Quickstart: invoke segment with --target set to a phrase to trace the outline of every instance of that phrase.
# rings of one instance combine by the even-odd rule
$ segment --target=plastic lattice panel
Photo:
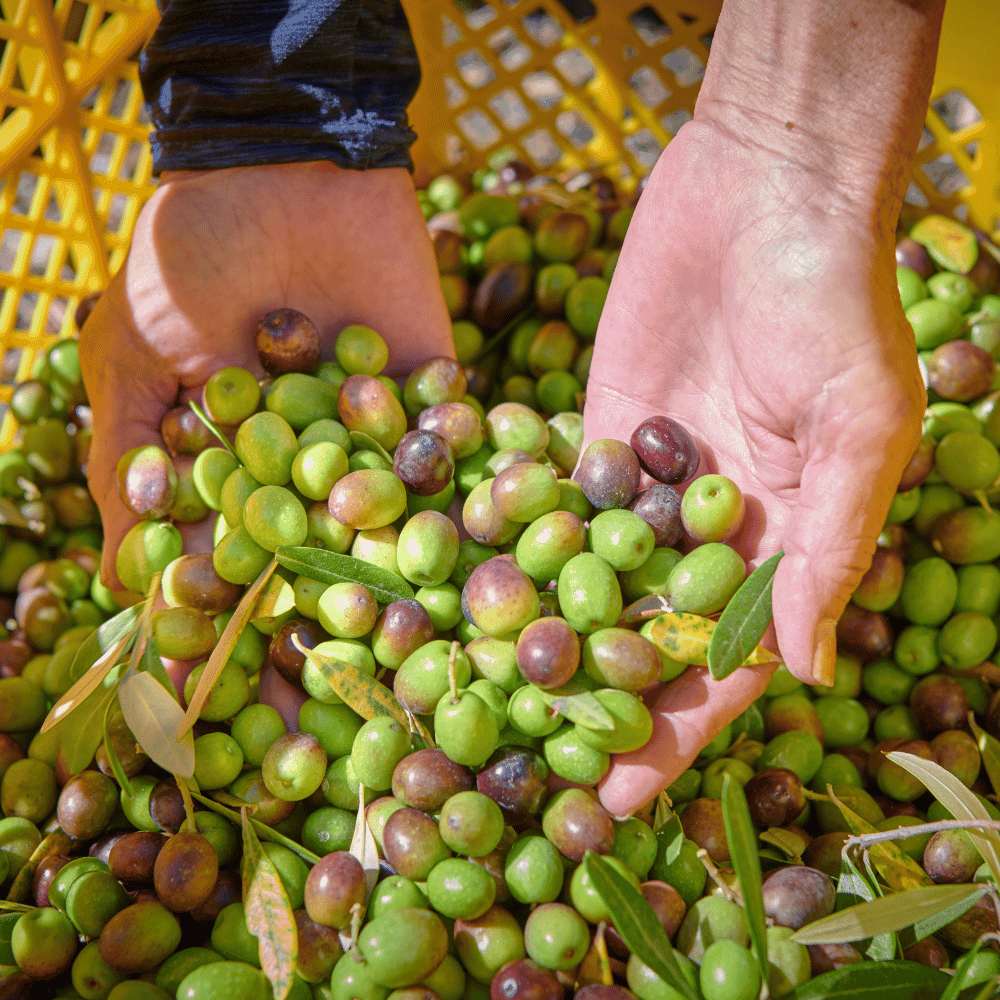
[[[404,0],[421,58],[424,82],[410,112],[420,138],[414,150],[420,181],[446,168],[466,175],[506,150],[545,173],[599,169],[629,188],[651,167],[665,144],[690,117],[708,58],[720,0]],[[4,414],[13,383],[29,375],[36,354],[55,338],[73,333],[72,315],[81,296],[103,286],[124,260],[139,209],[155,188],[135,58],[157,23],[155,0],[0,0],[0,405]],[[951,213],[993,232],[1000,232],[1000,79],[994,70],[1000,27],[993,4],[974,0],[948,0],[931,105],[907,200],[913,210]],[[8,414],[0,427],[0,450],[8,447],[16,427]]]

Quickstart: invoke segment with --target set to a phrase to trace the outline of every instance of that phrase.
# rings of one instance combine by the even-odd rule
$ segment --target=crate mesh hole
[[[456,122],[459,128],[469,141],[478,149],[484,149],[498,142],[501,137],[501,133],[485,113],[477,109],[471,109],[456,117]]]
[[[111,199],[106,226],[107,231],[118,234],[129,204],[129,198],[125,195],[117,192]]]
[[[443,47],[448,48],[456,44],[463,39],[464,35],[459,27],[451,18],[444,14],[441,15],[442,29],[442,43]]]
[[[531,122],[531,116],[519,95],[512,88],[507,88],[489,99],[489,106],[506,130],[513,132],[519,130]]]
[[[62,222],[62,212],[54,193],[50,192],[44,215],[44,217],[47,221],[58,222]]]
[[[66,314],[69,307],[68,299],[64,297],[53,297],[50,303],[47,318],[47,331],[51,333],[56,334],[60,332],[66,319]]]
[[[90,110],[92,111],[99,95],[100,91],[100,87],[98,86],[89,91],[80,102],[80,108],[83,110]]]
[[[980,151],[980,142],[976,140],[966,144],[963,149],[967,156],[974,162],[978,159]],[[976,163],[976,167],[980,164]]]
[[[488,39],[488,44],[496,54],[501,65],[507,72],[513,72],[529,62],[532,56],[531,49],[518,38],[511,27],[507,26],[497,32]]]
[[[657,74],[649,66],[642,66],[627,80],[628,85],[642,103],[649,108],[654,108],[671,95],[669,90],[665,86]]]
[[[979,110],[971,100],[961,91],[957,89],[952,89],[931,103],[931,107],[950,131],[957,131],[978,123],[982,121],[982,116]]]
[[[661,61],[666,68],[671,71],[681,87],[690,87],[699,83],[703,79],[705,67],[701,60],[686,46],[682,46],[663,56]]]
[[[71,8],[67,17],[62,36],[63,40],[79,44],[88,8],[87,4],[83,3],[78,0],[73,0]]]
[[[566,110],[556,117],[556,126],[560,133],[565,136],[575,148],[581,149],[587,146],[595,137],[595,130],[579,111],[573,110]]]
[[[970,185],[970,179],[958,166],[953,156],[948,152],[929,162],[922,164],[920,168],[941,194],[945,196],[950,196]]]
[[[146,148],[146,144],[133,141],[130,143],[122,162],[118,175],[120,180],[129,181],[136,181],[136,172],[142,160],[144,152]]]
[[[29,271],[34,276],[43,276],[48,269],[51,255],[56,245],[55,237],[45,234],[40,234],[35,237],[30,256]]]
[[[0,242],[0,273],[12,274],[16,259],[22,240],[26,235],[23,231],[12,229],[6,229]]]
[[[905,202],[912,205],[923,208],[929,207],[929,201],[920,188],[915,183],[911,182],[904,197]]]
[[[26,331],[30,329],[37,305],[38,297],[37,293],[29,292],[25,292],[21,296],[18,302],[14,328],[15,330]]]
[[[699,40],[705,48],[705,49],[710,51],[714,37],[714,30],[701,36]]]
[[[579,49],[574,47],[562,51],[553,58],[553,64],[572,86],[583,86],[595,76],[596,70],[590,59]]]
[[[522,144],[527,154],[537,165],[544,168],[556,163],[561,158],[561,151],[549,132],[542,127],[523,137]]]
[[[557,43],[563,37],[563,30],[559,22],[542,8],[538,8],[523,18],[522,22],[529,35],[542,46],[548,47]]]
[[[0,384],[7,385],[13,385],[16,380],[18,370],[20,365],[23,352],[23,348],[11,348],[4,353],[2,365],[0,368]]]
[[[563,7],[578,24],[586,22],[595,16],[596,10],[593,3],[588,0],[558,0],[561,7]]]
[[[649,129],[643,128],[634,133],[623,138],[623,143],[638,163],[644,168],[651,167],[656,161],[663,148]]]
[[[628,16],[629,21],[640,39],[648,46],[654,46],[670,37],[672,33],[670,28],[663,20],[655,9],[650,6],[645,6],[635,11]]]
[[[969,211],[969,206],[964,203],[960,203],[953,208],[953,215],[961,221],[966,222]]]
[[[443,138],[445,163],[450,167],[457,165],[464,157],[464,149],[461,139],[453,133],[446,133]]]
[[[475,89],[479,89],[486,85],[496,77],[492,68],[480,52],[473,49],[463,53],[456,58],[455,63],[461,77],[468,86]]]
[[[549,73],[544,71],[540,71],[524,76],[521,85],[526,94],[544,111],[553,107],[563,99],[564,91],[557,79]]]
[[[121,120],[125,115],[132,93],[134,85],[131,81],[124,80],[120,80],[116,86],[115,90],[109,105],[107,113],[109,117]]]
[[[496,11],[491,5],[465,1],[462,5],[466,9],[465,18],[467,24],[473,30],[480,30],[495,19],[498,16]]]
[[[467,92],[453,77],[447,76],[444,79],[446,101],[447,107],[451,109],[460,106],[467,98]]]
[[[100,135],[90,162],[89,167],[92,174],[107,174],[111,159],[114,153],[117,138],[114,134],[105,132]]]
[[[28,171],[23,171],[18,179],[14,202],[11,209],[12,213],[26,216],[30,214],[31,206],[38,181],[38,177]]]
[[[663,128],[672,136],[676,135],[683,125],[692,120],[692,115],[686,108],[682,108],[661,117],[659,121]]]
[[[932,132],[925,126],[922,132],[921,137],[918,143],[918,152],[924,149],[935,142],[935,138]]]
[[[678,15],[685,24],[690,25],[695,23],[697,19],[695,16],[684,12],[678,12]]]

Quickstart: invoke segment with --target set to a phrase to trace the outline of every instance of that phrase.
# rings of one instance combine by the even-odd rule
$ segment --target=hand
[[[836,621],[868,565],[902,470],[917,445],[925,400],[912,339],[896,291],[892,233],[873,223],[827,179],[768,149],[753,147],[707,121],[688,123],[659,158],[630,226],[600,324],[587,392],[584,444],[604,436],[626,440],[647,416],[664,412],[692,430],[703,453],[701,472],[716,471],[734,479],[747,497],[747,520],[733,544],[753,566],[783,548],[772,591],[777,644],[790,672],[806,682],[832,683]],[[761,694],[774,667],[740,668],[720,684],[693,666],[653,699],[654,736],[647,748],[618,757],[600,787],[601,799],[614,815],[625,815],[651,798],[691,763],[702,746]]]
[[[349,172],[322,162],[166,174],[137,219],[129,258],[104,292],[80,335],[82,373],[94,415],[94,435],[88,466],[89,486],[100,507],[105,534],[101,579],[117,588],[114,560],[121,539],[136,520],[119,499],[115,467],[122,453],[141,444],[160,443],[159,424],[167,409],[198,396],[207,378],[219,368],[236,365],[263,376],[252,335],[256,322],[273,309],[292,306],[310,317],[322,335],[324,357],[332,357],[335,335],[348,323],[366,323],[381,333],[391,348],[387,373],[405,372],[427,357],[454,354],[450,323],[440,288],[434,256],[409,174],[401,169]],[[196,551],[211,551],[203,526],[188,543]]]

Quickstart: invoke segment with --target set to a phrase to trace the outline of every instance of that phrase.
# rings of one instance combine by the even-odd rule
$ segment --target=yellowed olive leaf
[[[366,896],[369,896],[378,880],[380,869],[378,849],[372,833],[366,820],[365,792],[364,785],[359,785],[359,803],[357,811],[355,828],[351,843],[350,852],[362,866],[364,873],[366,888]]]
[[[171,773],[190,779],[194,772],[194,737],[190,731],[178,734],[184,722],[184,713],[176,701],[150,673],[130,671],[120,683],[118,695],[125,722],[146,754],[158,765]]]
[[[605,938],[605,923],[600,923],[594,936],[590,947],[576,973],[576,981],[575,985],[578,990],[589,985],[604,985],[609,986],[613,984],[613,975]]]
[[[648,638],[669,658],[681,663],[708,666],[708,649],[717,624],[713,620],[693,614],[678,612],[668,612],[658,616],[653,620],[648,632]],[[743,661],[744,666],[776,662],[781,658],[761,645],[757,645]]]
[[[240,635],[251,619],[259,596],[277,567],[276,559],[272,559],[242,598],[221,636],[207,663],[185,713],[177,735],[178,740],[185,737],[198,719],[211,690],[229,659]]]

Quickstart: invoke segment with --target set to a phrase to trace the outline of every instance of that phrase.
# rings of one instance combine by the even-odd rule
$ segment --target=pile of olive
[[[792,931],[848,902],[833,892],[848,824],[833,803],[806,797],[833,786],[839,798],[881,830],[947,815],[886,753],[899,747],[948,767],[996,814],[965,712],[1000,733],[1000,704],[991,694],[1000,572],[981,548],[983,507],[997,483],[959,479],[966,466],[925,442],[908,471],[871,569],[840,624],[835,684],[809,690],[780,667],[762,698],[714,738],[668,791],[684,832],[679,852],[668,827],[653,833],[651,808],[623,821],[609,816],[592,793],[614,755],[644,745],[653,725],[642,695],[686,669],[649,641],[650,629],[618,626],[625,604],[659,593],[677,610],[714,616],[744,580],[745,563],[727,543],[743,521],[744,499],[729,479],[698,475],[698,451],[688,431],[665,416],[645,421],[626,442],[599,440],[583,452],[579,405],[598,313],[628,217],[602,183],[567,209],[510,165],[490,192],[467,195],[447,176],[423,193],[454,323],[458,362],[437,357],[416,368],[402,388],[381,374],[388,352],[376,331],[353,325],[337,336],[334,361],[320,361],[318,331],[290,309],[267,316],[255,333],[266,380],[229,368],[210,378],[200,403],[233,447],[229,450],[187,408],[170,411],[161,428],[164,443],[122,456],[120,494],[140,520],[116,555],[120,579],[140,595],[163,573],[152,631],[176,688],[189,700],[237,602],[281,545],[307,545],[349,555],[407,580],[415,596],[382,605],[360,581],[329,585],[279,569],[204,705],[195,732],[195,779],[203,792],[253,807],[255,818],[315,855],[263,843],[295,911],[299,952],[291,997],[350,1000],[546,1000],[674,1000],[676,994],[628,950],[588,876],[583,854],[593,849],[643,893],[674,943],[683,976],[707,1000],[754,1000],[761,988],[744,911],[725,891],[733,877],[719,798],[725,774],[742,783],[761,842],[772,996],[783,997],[814,974],[862,960],[851,944],[805,947],[789,940]],[[133,794],[117,789],[103,746],[92,768],[71,777],[60,765],[59,745],[33,733],[51,704],[75,679],[48,664],[11,668],[0,689],[0,890],[56,824],[73,840],[37,866],[30,890],[39,909],[0,916],[0,984],[11,996],[55,994],[93,999],[271,995],[242,901],[240,830],[226,818],[200,807],[188,828],[181,790],[137,746],[119,714],[108,729]],[[339,698],[299,645],[378,677],[437,744],[417,750],[407,728],[385,715],[367,721]],[[935,883],[990,878],[966,835],[950,831],[899,841]],[[950,965],[998,920],[984,901],[904,954],[936,967]],[[381,877],[365,906],[364,872],[349,850],[363,787],[367,823],[380,853]],[[553,708],[553,690],[587,692],[615,722],[612,730],[593,729]],[[603,922],[616,985],[578,985],[578,969]],[[175,523],[217,514],[213,553],[183,556]],[[978,285],[964,329],[979,350],[997,298]],[[938,529],[938,520],[960,510],[933,499],[935,486],[955,492],[973,528]],[[1000,973],[1000,956],[984,948],[969,983]],[[473,364],[487,338],[506,327],[512,332]],[[67,622],[49,628],[55,661]],[[698,853],[719,868],[717,886]],[[531,307],[550,320],[516,318]],[[354,924],[358,952],[343,948]]]

